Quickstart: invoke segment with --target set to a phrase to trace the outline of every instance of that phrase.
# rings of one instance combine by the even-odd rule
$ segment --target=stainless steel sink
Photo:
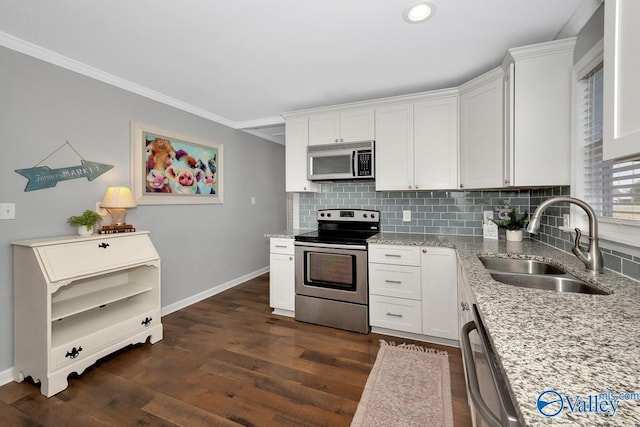
[[[527,259],[505,258],[479,257],[480,260],[487,269],[493,279],[502,283],[510,285],[534,289],[549,290],[559,292],[568,292],[601,295],[609,295],[610,293],[600,289],[568,273],[558,266],[548,263],[540,261]]]
[[[608,295],[608,293],[585,282],[569,274],[559,275],[519,274],[495,272],[490,272],[491,277],[495,280],[510,285],[528,288],[537,289],[550,290],[558,292],[565,292],[580,293],[602,295]]]
[[[557,266],[547,263],[535,260],[523,259],[499,258],[481,257],[480,260],[487,269],[503,272],[512,273],[535,274],[565,274],[566,272]]]

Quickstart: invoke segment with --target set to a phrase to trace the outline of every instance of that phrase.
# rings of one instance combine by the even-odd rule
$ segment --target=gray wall
[[[17,220],[0,220],[0,372],[13,366],[13,271],[11,241],[24,239],[72,234],[76,231],[66,224],[66,219],[87,209],[93,209],[109,185],[130,185],[130,121],[135,120],[174,132],[224,144],[224,205],[189,205],[141,206],[129,210],[127,220],[141,230],[148,230],[162,260],[162,305],[166,306],[268,266],[268,243],[262,235],[266,232],[285,228],[286,210],[284,183],[284,147],[91,79],[13,51],[0,47],[0,137],[2,152],[0,159],[0,202],[16,202]],[[32,167],[63,144],[68,139],[85,159],[114,165],[113,169],[91,182],[84,178],[61,182],[54,188],[24,193],[27,180],[13,170]],[[81,160],[66,146],[42,164],[51,167],[77,166]],[[251,205],[251,196],[256,196],[256,205]]]

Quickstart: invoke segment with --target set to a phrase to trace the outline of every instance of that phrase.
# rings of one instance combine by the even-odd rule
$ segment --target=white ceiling
[[[296,110],[456,86],[498,65],[508,48],[575,35],[603,0],[433,0],[437,7],[436,16],[423,24],[408,24],[402,18],[403,9],[414,0],[57,0],[0,0],[0,44],[236,128],[244,129],[261,128],[258,133],[274,141],[283,142],[281,113]]]

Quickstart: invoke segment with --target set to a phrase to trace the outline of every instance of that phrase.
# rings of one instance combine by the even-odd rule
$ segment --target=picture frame
[[[223,144],[216,143],[174,132],[138,122],[131,121],[131,180],[133,193],[137,203],[141,205],[193,204],[223,204]]]

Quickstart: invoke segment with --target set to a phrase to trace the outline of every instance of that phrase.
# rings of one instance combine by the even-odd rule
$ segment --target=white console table
[[[161,340],[163,335],[160,307],[160,259],[146,231],[108,235],[70,236],[13,242],[14,262],[14,364],[15,380],[21,382],[27,377],[41,383],[41,393],[49,397],[68,387],[67,376],[74,372],[80,374],[99,359],[130,344],[145,342],[150,337],[151,344]]]

